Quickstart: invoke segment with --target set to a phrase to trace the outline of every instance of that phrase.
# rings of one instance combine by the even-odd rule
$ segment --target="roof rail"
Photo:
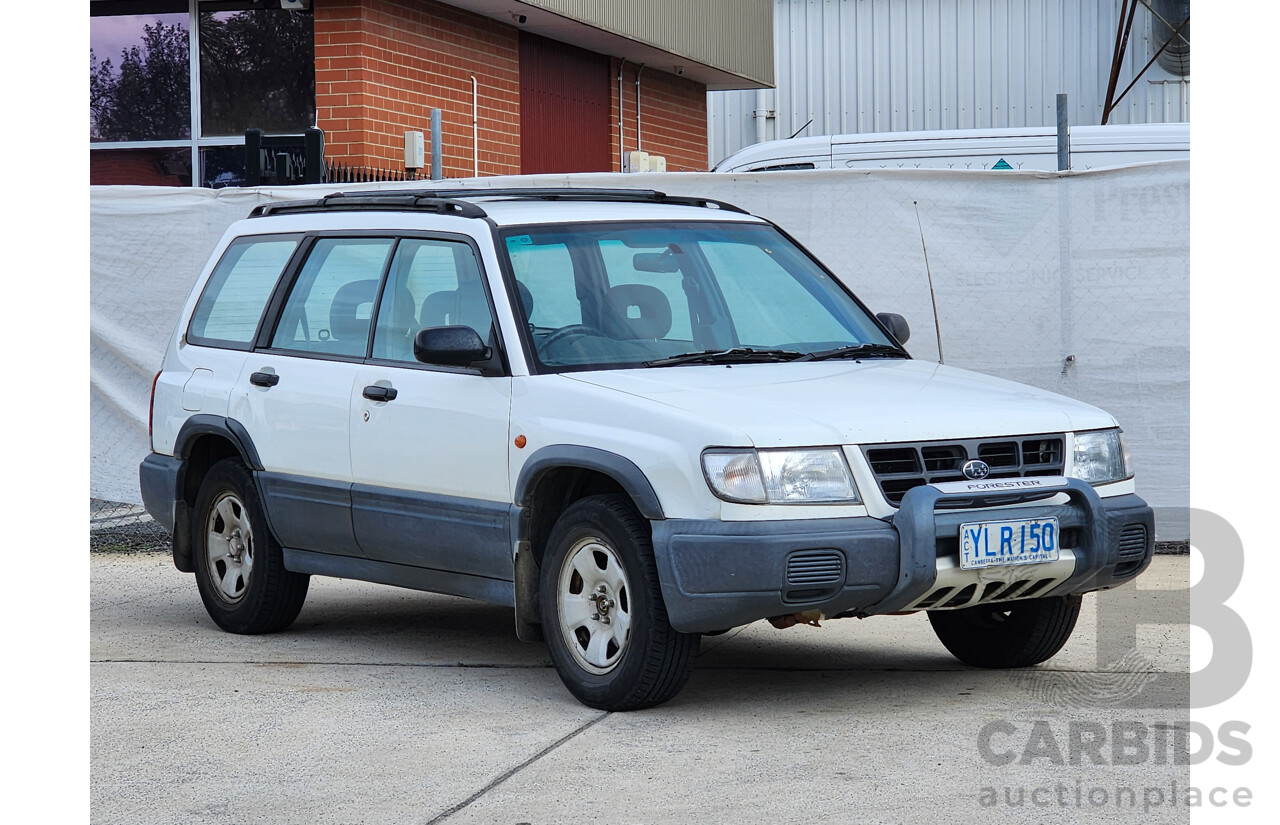
[[[335,210],[350,211],[354,210],[389,211],[418,210],[481,219],[487,215],[481,207],[464,199],[477,198],[654,203],[712,208],[748,214],[746,209],[721,201],[693,196],[675,196],[651,189],[595,188],[544,188],[540,187],[484,188],[469,188],[394,190],[375,192],[337,192],[315,200],[281,202],[256,206],[249,217]]]
[[[642,202],[717,208],[747,214],[747,210],[726,202],[703,197],[671,195],[652,189],[565,187],[523,187],[485,188],[462,188],[414,190],[420,194],[433,197],[454,198],[494,198],[591,201]]]
[[[280,202],[259,205],[251,211],[249,218],[275,215],[320,212],[333,210],[342,211],[425,211],[468,218],[482,218],[486,216],[484,210],[472,203],[427,195],[413,191],[389,191],[385,192],[333,193],[318,199]]]

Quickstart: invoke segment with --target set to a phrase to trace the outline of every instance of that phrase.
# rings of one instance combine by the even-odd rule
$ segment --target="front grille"
[[[967,460],[977,458],[987,463],[991,469],[991,479],[1062,475],[1064,470],[1064,437],[1061,433],[1010,438],[924,442],[867,446],[863,451],[884,496],[891,504],[898,505],[908,490],[927,484],[965,480],[960,469]],[[948,506],[974,506],[979,501],[965,502],[949,502]],[[1012,503],[1022,499],[1003,497],[1000,501]],[[1042,491],[1025,498],[1044,497]]]

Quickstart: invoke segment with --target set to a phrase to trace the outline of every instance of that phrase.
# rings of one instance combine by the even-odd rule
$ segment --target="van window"
[[[811,162],[797,162],[793,163],[784,163],[751,168],[749,171],[753,172],[770,171],[812,170],[816,168],[815,164]]]

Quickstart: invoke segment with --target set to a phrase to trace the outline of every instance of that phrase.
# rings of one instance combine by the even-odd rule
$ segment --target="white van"
[[[1054,127],[1016,128],[870,133],[784,139],[753,144],[724,159],[712,170],[716,172],[749,172],[818,169],[923,169],[1057,171],[1057,133]],[[1163,160],[1189,160],[1190,128],[1188,123],[1149,124],[1070,127],[1070,168],[1077,171]]]

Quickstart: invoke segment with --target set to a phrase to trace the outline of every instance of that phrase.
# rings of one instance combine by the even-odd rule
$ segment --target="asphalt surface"
[[[1188,768],[1165,743],[1168,727],[1187,720],[1189,556],[1159,556],[1139,584],[1088,597],[1076,633],[1059,655],[1038,669],[994,672],[966,668],[944,651],[923,615],[833,621],[781,630],[761,622],[703,641],[696,671],[683,692],[663,707],[613,715],[583,707],[563,689],[542,645],[517,642],[508,608],[351,581],[313,578],[307,604],[291,629],[271,636],[241,637],[223,633],[206,617],[192,577],[175,570],[166,554],[93,553],[91,563],[91,821],[95,823],[605,823],[798,823],[1187,822]],[[1098,615],[1116,643],[1098,647]]]

